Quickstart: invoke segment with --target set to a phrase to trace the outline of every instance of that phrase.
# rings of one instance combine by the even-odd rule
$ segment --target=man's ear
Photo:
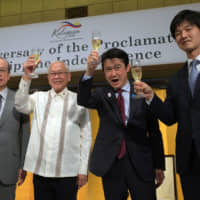
[[[128,64],[126,70],[128,73],[130,70],[130,64]]]
[[[67,77],[68,75],[68,82],[72,81],[71,80],[71,72],[68,72]]]

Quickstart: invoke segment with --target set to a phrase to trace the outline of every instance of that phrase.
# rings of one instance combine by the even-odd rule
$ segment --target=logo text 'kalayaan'
[[[74,24],[70,22],[66,21],[64,22],[62,22],[61,26],[59,28],[55,29],[51,35],[52,38],[55,37],[59,39],[63,39],[75,37],[76,35],[77,34],[81,32],[78,30],[69,30],[70,28],[72,29],[76,29],[81,27],[82,26],[79,22],[75,22]]]

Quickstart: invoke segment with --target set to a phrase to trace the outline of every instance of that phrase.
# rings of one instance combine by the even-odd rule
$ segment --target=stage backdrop
[[[143,65],[150,65],[171,63],[184,62],[185,56],[183,52],[177,48],[176,44],[169,32],[169,25],[172,19],[177,12],[183,9],[191,9],[200,10],[200,3],[194,4],[187,4],[179,6],[145,10],[98,16],[57,21],[27,25],[4,28],[0,28],[0,56],[6,58],[12,67],[12,75],[14,76],[23,74],[23,63],[31,53],[33,49],[39,49],[41,56],[41,62],[38,67],[37,73],[46,73],[50,62],[57,60],[64,60],[69,66],[71,71],[77,71],[85,69],[89,53],[92,49],[91,42],[91,35],[93,31],[100,31],[101,33],[102,44],[100,49],[100,53],[110,48],[115,47],[121,48],[125,50],[129,53],[130,59],[139,58],[141,59]]]

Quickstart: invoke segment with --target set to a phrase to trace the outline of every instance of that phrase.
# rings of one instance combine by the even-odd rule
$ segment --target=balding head
[[[69,72],[68,66],[62,61],[56,61],[52,63],[51,63],[48,70],[48,74],[51,70],[53,66],[54,68],[55,64],[56,66],[59,65],[65,68],[66,72]]]
[[[8,62],[4,58],[0,58],[0,90],[3,90],[7,85],[7,83],[10,78],[10,70]]]
[[[65,87],[67,87],[68,82],[71,80],[71,75],[66,64],[64,62],[60,61],[55,61],[57,62],[53,62],[49,67],[48,73],[48,77],[49,85],[54,89],[56,93],[60,93]]]

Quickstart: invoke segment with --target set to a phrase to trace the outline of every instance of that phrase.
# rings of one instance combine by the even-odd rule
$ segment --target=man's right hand
[[[37,65],[35,62],[34,56],[29,56],[27,60],[25,62],[23,66],[24,70],[24,72],[23,79],[26,80],[30,80],[31,78],[32,77],[28,75],[33,72],[34,72],[35,69]]]
[[[151,101],[153,99],[154,95],[153,89],[147,84],[145,82],[139,81],[135,81],[134,84],[134,88],[135,92],[140,91],[141,91],[143,96],[147,101]]]
[[[90,53],[90,54],[88,58],[88,65],[85,75],[89,76],[93,76],[95,70],[100,62],[99,54],[98,51],[94,50]]]

